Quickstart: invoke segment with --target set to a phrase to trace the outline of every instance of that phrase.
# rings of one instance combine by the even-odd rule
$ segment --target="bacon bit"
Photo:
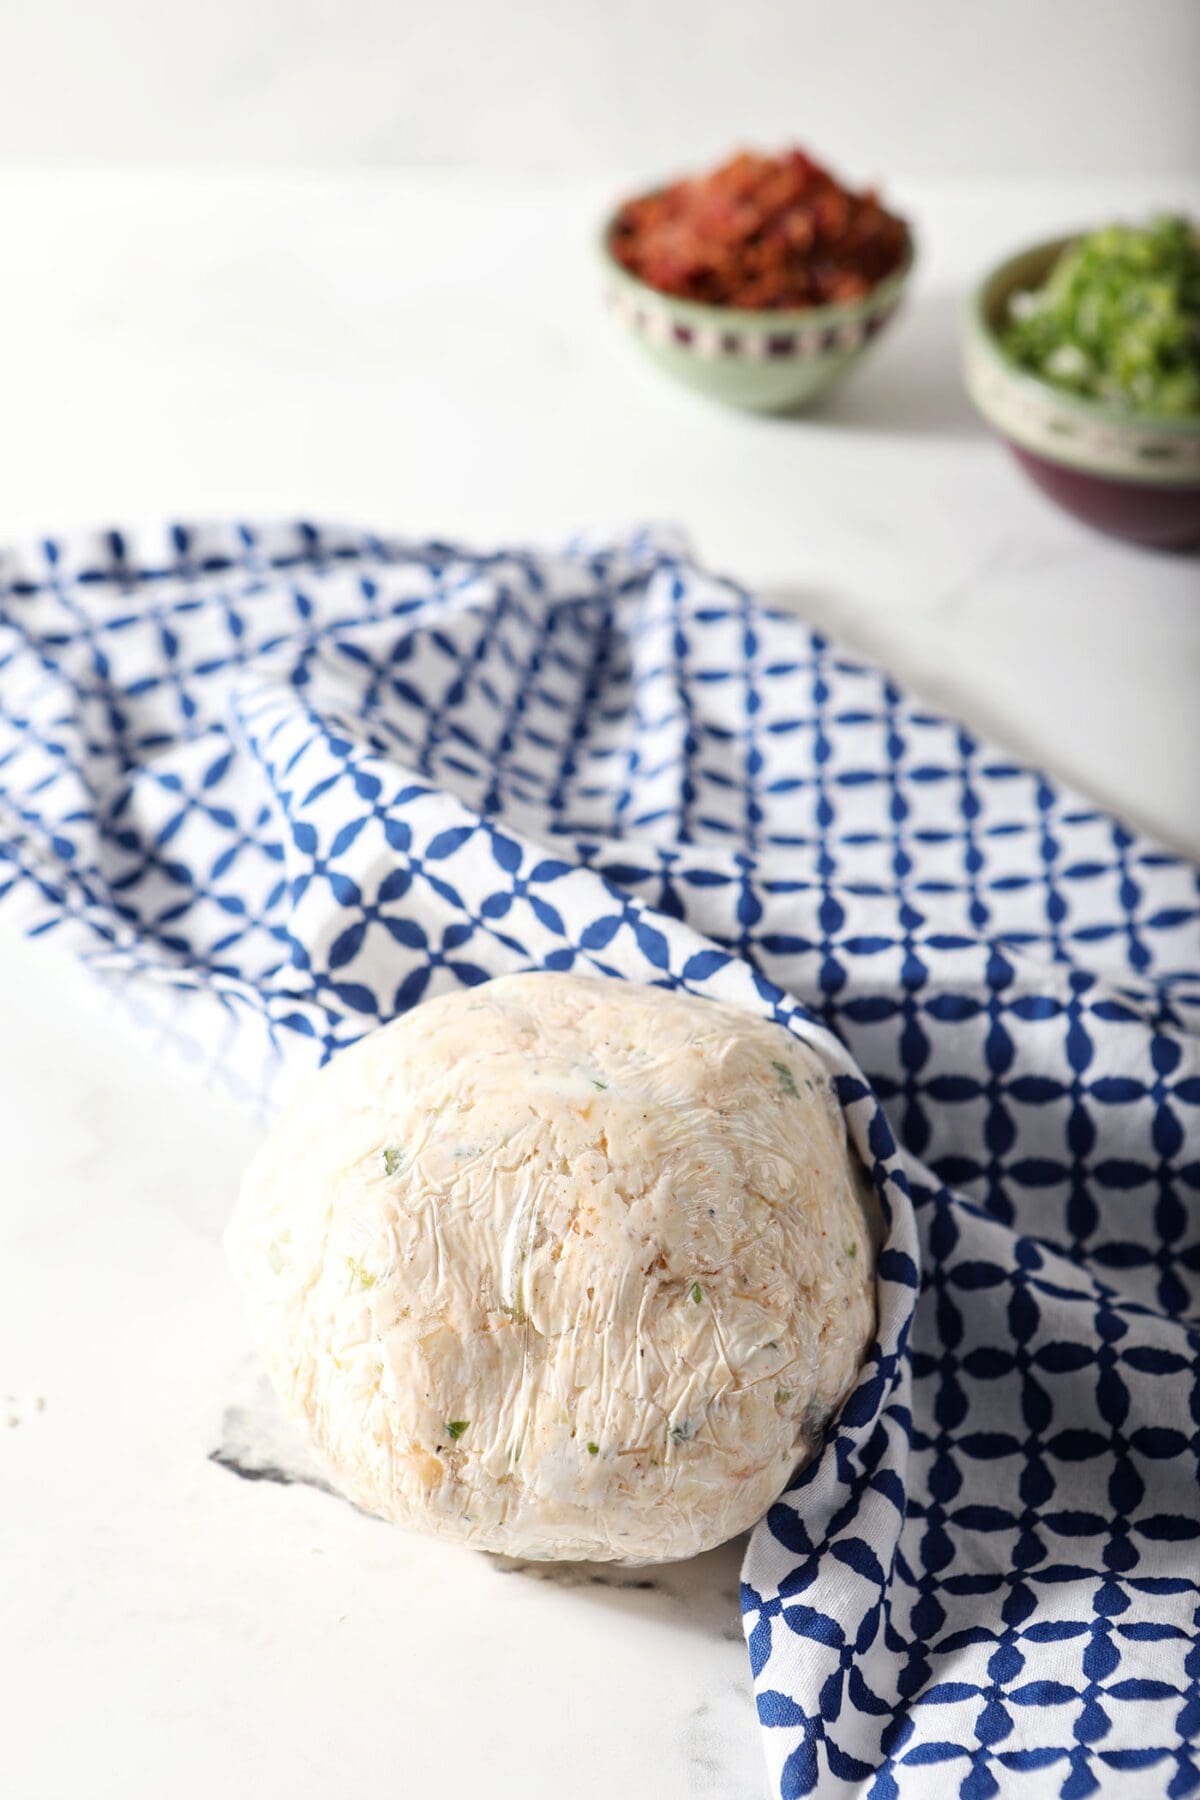
[[[884,208],[872,190],[855,195],[798,148],[774,158],[744,151],[707,176],[683,179],[658,192],[631,199],[620,208],[610,236],[611,254],[632,274],[659,291],[698,302],[747,310],[807,308],[859,300],[902,263],[910,241],[906,224]]]

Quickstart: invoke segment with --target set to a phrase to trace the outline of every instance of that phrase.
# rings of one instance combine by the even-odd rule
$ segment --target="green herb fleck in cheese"
[[[772,1068],[776,1071],[782,1091],[789,1097],[799,1098],[799,1092],[792,1070],[784,1063],[777,1060],[772,1060]]]

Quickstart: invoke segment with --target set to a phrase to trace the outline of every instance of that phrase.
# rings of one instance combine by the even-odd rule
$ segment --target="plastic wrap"
[[[530,973],[433,999],[339,1055],[278,1122],[249,1169],[226,1240],[274,1385],[342,1491],[362,1507],[402,1524],[517,1557],[654,1561],[690,1556],[749,1527],[779,1494],[854,1381],[874,1329],[873,1230],[862,1181],[820,1059],[779,1026],[710,1002],[618,981]]]

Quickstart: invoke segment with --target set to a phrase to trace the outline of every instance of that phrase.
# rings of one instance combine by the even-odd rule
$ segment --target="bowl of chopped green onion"
[[[971,298],[966,319],[964,369],[967,388],[984,418],[1008,444],[1036,484],[1069,511],[1102,531],[1170,549],[1200,545],[1200,230],[1181,216],[1162,216],[1143,226],[1114,225],[1032,246],[992,269]]]

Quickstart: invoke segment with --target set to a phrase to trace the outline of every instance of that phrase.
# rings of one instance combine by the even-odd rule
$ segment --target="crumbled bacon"
[[[905,222],[885,209],[871,189],[857,195],[843,187],[824,169],[798,148],[775,157],[742,152],[709,175],[681,180],[662,190],[629,200],[619,210],[609,239],[613,256],[633,274],[658,291],[709,304],[752,310],[814,307],[860,299],[903,262],[910,240]]]

